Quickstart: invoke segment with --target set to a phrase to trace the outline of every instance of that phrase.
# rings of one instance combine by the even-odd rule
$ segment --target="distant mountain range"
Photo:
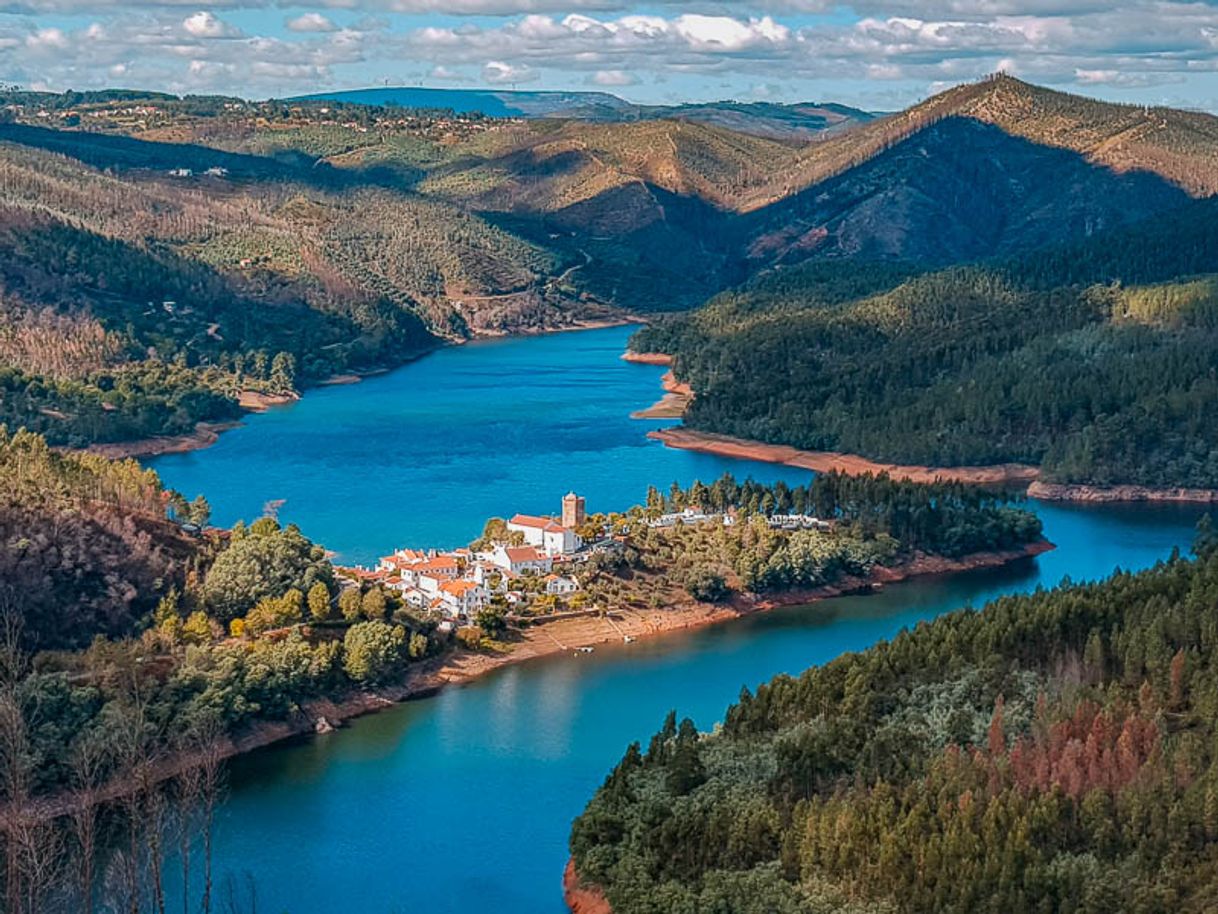
[[[654,119],[676,119],[714,125],[759,136],[794,139],[807,139],[874,119],[876,115],[844,105],[829,103],[779,104],[775,103],[726,101],[663,106],[634,104],[607,92],[520,91],[511,90],[384,87],[300,96],[289,101],[334,101],[368,105],[447,110],[460,114],[475,113],[490,117],[550,118],[608,122],[624,122]]]

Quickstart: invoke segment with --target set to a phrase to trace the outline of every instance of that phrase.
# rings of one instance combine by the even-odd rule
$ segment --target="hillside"
[[[692,428],[820,451],[841,451],[896,463],[947,466],[1017,463],[1039,465],[1046,481],[1218,489],[1218,430],[1209,407],[1218,361],[1212,275],[1218,271],[1218,214],[1214,200],[1197,201],[1135,227],[1109,230],[1077,244],[971,266],[932,270],[912,265],[855,264],[848,271],[824,261],[772,272],[740,290],[717,297],[701,311],[660,322],[635,336],[632,349],[673,353],[677,376],[697,393],[684,420]]]
[[[822,118],[827,133],[813,142],[769,138],[719,126],[735,116],[786,118],[790,110],[728,104],[664,109],[664,119],[620,114],[617,120],[506,117],[329,101],[264,102],[123,92],[4,94],[0,108],[0,288],[5,422],[34,427],[64,445],[188,431],[200,420],[231,420],[240,389],[282,396],[328,375],[400,362],[440,342],[484,334],[559,328],[623,313],[684,310],[777,267],[839,260],[941,267],[1058,248],[1175,210],[1213,190],[1216,120],[1206,115],[1098,103],[999,77],[947,91],[902,113],[869,121],[840,106],[804,106],[799,117]],[[711,396],[695,406],[708,425]],[[47,266],[84,257],[77,269]],[[805,432],[803,421],[786,423],[793,435]]]
[[[577,877],[605,893],[614,914],[656,914],[677,910],[770,914],[1020,911],[1201,912],[1213,910],[1218,891],[1213,863],[1218,852],[1218,759],[1214,751],[1218,667],[1212,645],[1214,599],[1218,596],[1218,552],[1207,530],[1195,561],[1177,559],[1139,575],[1118,574],[1108,582],[1000,599],[980,612],[965,610],[903,633],[892,641],[743,693],[719,730],[706,734],[672,714],[646,748],[634,743],[574,824],[570,840]]]
[[[10,433],[0,424],[0,564],[0,615],[7,624],[18,618],[27,648],[85,647],[96,635],[119,637],[130,634],[172,588],[181,588],[207,549],[165,516],[172,499],[153,474],[132,461],[112,462],[93,455],[59,455],[50,450],[43,438],[27,432]]]
[[[118,130],[110,117],[105,132],[0,122],[0,390],[0,421],[41,431],[57,444],[73,445],[190,432],[197,422],[232,419],[242,389],[281,396],[334,374],[399,363],[444,341],[482,333],[549,328],[614,313],[558,281],[575,264],[457,207],[413,193],[393,168],[342,169],[264,147],[245,152],[232,125],[212,147],[195,141],[191,115],[166,122],[153,115]]]

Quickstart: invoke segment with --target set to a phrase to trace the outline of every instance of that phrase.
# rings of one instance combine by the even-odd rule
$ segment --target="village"
[[[441,630],[449,630],[473,623],[477,614],[490,606],[499,606],[507,613],[550,613],[564,608],[584,609],[585,595],[576,569],[593,555],[620,549],[620,541],[609,536],[589,543],[576,531],[587,526],[586,499],[572,492],[563,498],[561,516],[557,518],[517,514],[505,523],[504,536],[480,549],[460,548],[446,551],[403,548],[381,559],[375,568],[354,567],[341,569],[349,579],[397,592],[408,606],[442,615]]]
[[[584,571],[588,562],[596,556],[620,556],[629,540],[629,526],[598,525],[589,520],[585,498],[571,491],[562,500],[559,517],[520,514],[488,526],[494,532],[472,546],[448,550],[403,548],[381,558],[375,567],[345,567],[338,570],[352,586],[377,586],[396,593],[406,606],[441,617],[440,630],[449,632],[477,623],[480,613],[494,607],[512,619],[551,617],[558,613],[595,610]],[[688,506],[680,511],[639,517],[640,526],[655,530],[711,525],[734,527],[739,516],[735,510],[716,513]],[[770,529],[786,531],[810,530],[825,533],[833,529],[830,523],[806,514],[776,514],[764,518]]]

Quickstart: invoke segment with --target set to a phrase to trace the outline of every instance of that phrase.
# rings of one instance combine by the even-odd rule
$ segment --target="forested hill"
[[[746,287],[718,297],[700,311],[660,322],[636,335],[631,348],[675,354],[677,375],[697,392],[685,420],[693,428],[812,449],[842,451],[893,462],[949,466],[1016,462],[1040,465],[1048,481],[1218,488],[1218,416],[1210,406],[1218,392],[1218,202],[1207,198],[1130,228],[1102,232],[1088,241],[1006,260],[934,271],[907,264],[814,264],[773,272]]]
[[[522,91],[401,87],[384,87],[315,94],[288,101],[323,101],[380,106],[449,110],[461,114],[474,113],[492,117],[548,118],[617,123],[645,120],[680,120],[725,127],[738,132],[777,139],[806,140],[837,132],[874,119],[875,115],[849,106],[832,103],[782,103],[725,101],[666,105],[639,105],[605,92]]]
[[[835,261],[955,265],[1069,244],[1166,213],[1214,190],[1217,120],[1207,115],[1101,103],[998,77],[952,89],[899,114],[868,120],[839,107],[807,108],[797,118],[823,118],[828,135],[815,141],[735,129],[742,120],[782,119],[794,113],[746,106],[689,106],[610,121],[485,116],[327,100],[280,102],[125,92],[0,94],[0,421],[35,428],[59,445],[191,431],[196,421],[232,419],[238,390],[285,394],[328,375],[399,362],[443,341],[478,335],[558,328],[633,312],[663,312],[693,307],[772,268]]]
[[[1120,574],[1104,583],[1000,599],[979,612],[961,611],[793,678],[781,675],[729,709],[723,727],[708,735],[671,716],[646,749],[633,744],[574,825],[571,846],[579,877],[604,889],[615,914],[667,914],[676,910],[759,914],[1054,911],[1201,914],[1218,906],[1218,659],[1214,606],[1218,596],[1218,544],[1207,530],[1193,562],[1180,558],[1138,575]]]

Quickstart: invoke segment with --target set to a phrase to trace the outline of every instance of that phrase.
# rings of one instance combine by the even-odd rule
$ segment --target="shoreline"
[[[980,569],[1001,567],[1026,558],[1033,558],[1057,547],[1043,539],[1019,549],[971,554],[955,560],[940,556],[917,555],[909,561],[893,567],[877,567],[865,578],[848,577],[832,584],[813,589],[785,591],[763,599],[749,600],[747,596],[709,608],[704,619],[688,622],[684,629],[691,630],[783,607],[807,605],[841,596],[867,592],[892,583],[898,583],[920,577],[957,574]],[[562,879],[564,901],[572,914],[612,914],[612,909],[599,887],[581,882],[573,860],[569,858]],[[674,631],[675,627],[656,634],[661,635]]]
[[[1133,485],[1096,486],[1084,484],[1065,484],[1047,483],[1038,480],[1029,485],[1027,496],[1041,501],[1087,503],[1143,503],[1147,502],[1208,504],[1218,502],[1218,490],[1211,489],[1171,488],[1155,488]]]
[[[79,450],[84,453],[96,454],[113,460],[134,459],[189,452],[208,448],[215,444],[223,432],[240,427],[244,424],[240,419],[221,422],[199,422],[193,432],[170,436],[158,436],[128,441],[93,444]]]
[[[465,685],[502,668],[588,648],[625,645],[625,637],[638,641],[685,633],[785,607],[809,605],[847,595],[865,593],[913,578],[954,574],[1008,565],[1056,549],[1055,545],[1042,539],[1017,549],[975,553],[955,559],[916,553],[898,566],[877,566],[867,577],[846,577],[816,588],[794,589],[763,596],[736,594],[728,603],[704,604],[689,598],[663,609],[619,609],[537,622],[516,632],[519,637],[510,651],[496,653],[463,651],[415,664],[398,683],[371,690],[355,690],[339,696],[311,698],[300,702],[300,710],[285,720],[255,720],[202,752],[167,757],[157,766],[156,779],[171,778],[207,753],[226,760],[297,737],[313,734],[327,734],[348,721],[410,701],[431,697],[448,687]],[[59,794],[34,800],[39,817],[52,818],[68,814],[74,806],[71,794]],[[96,797],[102,802],[116,799],[124,793],[121,781],[98,791]]]
[[[895,480],[926,484],[938,481],[1005,487],[1026,486],[1025,494],[1029,498],[1045,502],[1107,504],[1126,503],[1218,504],[1218,489],[1175,487],[1152,487],[1129,484],[1101,486],[1082,483],[1051,483],[1040,480],[1040,467],[1020,464],[950,467],[940,467],[886,463],[855,454],[801,450],[792,446],[771,444],[717,433],[697,431],[681,425],[649,432],[648,437],[669,447],[737,459],[780,464],[817,472],[835,471],[849,475],[886,473]],[[663,353],[637,353],[628,351],[621,356],[624,361],[646,365],[670,367],[661,379],[665,394],[653,406],[631,413],[631,419],[681,419],[695,395],[689,384],[677,381],[672,368],[673,358]]]
[[[647,352],[649,353],[639,353],[627,350],[621,357],[622,360],[630,363],[657,366],[672,367],[674,363],[674,358],[670,355],[663,353]]]
[[[817,472],[838,472],[848,475],[876,474],[886,473],[895,480],[926,484],[940,481],[982,485],[1015,485],[1033,483],[1041,473],[1038,468],[1020,464],[968,467],[939,467],[882,463],[859,455],[831,452],[805,451],[790,446],[769,444],[713,433],[701,432],[683,427],[651,431],[647,437],[661,442],[668,447],[740,459],[782,464]]]
[[[690,385],[677,380],[671,368],[662,375],[661,381],[664,392],[660,400],[648,408],[631,413],[630,419],[678,419],[683,417],[694,397],[694,393]]]
[[[583,884],[576,871],[573,858],[569,858],[563,873],[562,884],[564,902],[572,914],[612,914],[612,909],[607,899],[599,888]]]

